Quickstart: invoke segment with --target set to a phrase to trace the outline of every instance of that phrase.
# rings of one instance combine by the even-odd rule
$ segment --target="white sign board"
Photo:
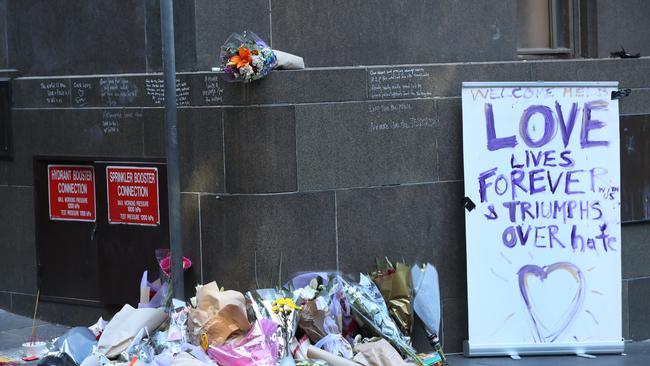
[[[553,83],[464,83],[462,92],[465,195],[476,204],[476,209],[466,212],[466,232],[469,338],[464,347],[468,356],[494,355],[570,353],[611,353],[623,351],[621,312],[621,262],[619,128],[618,100],[611,100],[611,92],[617,89],[617,82],[580,83],[557,82]]]

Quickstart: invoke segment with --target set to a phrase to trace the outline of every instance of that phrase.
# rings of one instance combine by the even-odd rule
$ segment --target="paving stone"
[[[228,192],[233,193],[280,192],[296,191],[296,135],[294,107],[261,107],[229,108],[224,111],[224,127],[226,186]]]
[[[9,332],[12,330],[19,329],[32,326],[32,319],[25,317],[13,314],[7,311],[0,311],[0,332]]]
[[[287,280],[292,273],[302,271],[331,270],[336,268],[336,240],[334,192],[329,192],[263,195],[246,195],[224,196],[201,195],[201,220],[203,251],[204,277],[205,282],[216,280],[219,285],[229,289],[244,291],[256,288],[275,287]]]
[[[22,346],[20,345],[25,342],[25,340],[19,336],[14,334],[9,333],[0,331],[0,349],[4,349],[2,350],[9,349],[18,347]]]
[[[36,265],[35,242],[33,189],[29,187],[6,187],[0,187],[0,200],[4,209],[0,211],[0,250],[3,254],[3,262],[7,266],[0,277],[0,289],[5,291],[32,292],[36,287]]]
[[[418,0],[381,1],[377,0],[347,2],[344,7],[332,0],[309,2],[297,0],[271,1],[272,15],[273,43],[274,48],[303,56],[308,66],[372,65],[381,64],[408,64],[461,61],[511,60],[515,58],[516,44],[515,23],[506,20],[515,18],[516,11],[515,2],[511,0],[493,4],[474,0],[461,3],[453,1],[441,1],[429,2]],[[459,33],[458,29],[468,30]],[[322,36],[327,31],[327,37]]]
[[[35,327],[35,333],[38,340],[44,340],[49,341],[55,338],[59,337],[69,330],[69,327],[64,326],[60,325],[50,324],[42,324]],[[19,337],[25,341],[29,341],[31,337],[32,331],[31,319],[26,318],[30,324],[25,327],[8,330],[5,332],[7,333],[15,335]]]
[[[629,317],[629,335],[632,340],[644,340],[650,338],[650,314],[647,310],[650,305],[650,298],[648,295],[650,292],[650,278],[643,278],[639,279],[632,279],[627,281]]]
[[[436,149],[436,141],[439,124],[436,117],[435,104],[433,100],[394,101],[396,102],[364,102],[337,104],[325,104],[296,106],[296,128],[298,171],[298,187],[300,191],[352,187],[360,187],[392,184],[436,181],[438,177]]]
[[[417,261],[433,263],[440,274],[441,294],[443,299],[465,296],[466,288],[464,241],[464,215],[461,203],[463,191],[461,182],[342,190],[336,192],[339,253],[341,271],[353,273],[369,271],[374,265],[375,258],[387,257],[393,260],[404,260],[409,263]]]

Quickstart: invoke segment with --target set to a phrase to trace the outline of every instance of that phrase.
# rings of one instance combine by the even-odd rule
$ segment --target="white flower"
[[[257,55],[252,57],[252,65],[258,69],[262,69],[264,65],[264,60],[261,56]]]
[[[306,286],[306,287],[299,289],[298,289],[294,291],[294,295],[299,297],[305,300],[311,300],[315,298],[316,294],[316,290],[310,286]]]
[[[251,79],[254,73],[253,68],[249,65],[247,65],[243,67],[239,69],[239,70],[241,77],[247,80]]]

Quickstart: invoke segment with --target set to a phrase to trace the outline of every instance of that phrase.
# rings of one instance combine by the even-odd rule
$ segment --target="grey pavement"
[[[592,366],[650,366],[650,341],[626,343],[624,355],[600,355],[593,359],[589,359],[573,356],[536,356],[524,357],[520,360],[513,360],[507,357],[475,358],[466,358],[461,355],[449,355],[449,362],[451,366],[535,366],[587,365]],[[21,358],[21,344],[27,341],[31,337],[32,319],[0,310],[0,356],[15,358]],[[39,320],[36,324],[36,330],[37,338],[41,340],[50,340],[59,336],[66,332],[70,328],[65,326],[47,323]]]
[[[14,358],[18,358],[22,357],[21,345],[30,340],[32,332],[32,319],[2,310],[0,310],[0,356]],[[66,332],[70,328],[60,325],[52,324],[37,320],[35,330],[36,340],[50,340],[59,336]]]

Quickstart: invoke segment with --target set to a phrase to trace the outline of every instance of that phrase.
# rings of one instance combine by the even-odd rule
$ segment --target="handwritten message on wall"
[[[621,253],[618,102],[610,98],[616,84],[591,83],[578,86],[524,83],[520,86],[502,86],[476,83],[463,87],[463,130],[465,193],[476,205],[476,209],[466,213],[469,324],[470,344],[538,344],[595,342],[621,339],[621,304],[620,257]]]

